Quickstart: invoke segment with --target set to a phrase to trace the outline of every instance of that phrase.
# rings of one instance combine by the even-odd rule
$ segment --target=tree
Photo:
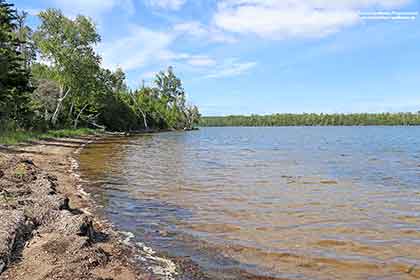
[[[19,42],[18,50],[20,53],[24,62],[24,66],[25,70],[30,71],[30,67],[36,56],[36,52],[34,42],[32,41],[32,37],[33,33],[30,27],[26,25],[26,20],[28,13],[23,11],[21,12],[17,12],[16,20],[17,24],[16,35]]]
[[[137,114],[138,117],[143,119],[144,128],[147,130],[148,129],[147,116],[145,112],[142,108],[142,95],[141,91],[136,94],[134,93],[128,93],[131,98],[132,102],[132,107],[133,111]],[[139,114],[140,112],[140,116]]]
[[[174,74],[173,67],[168,67],[166,72],[162,71],[157,74],[154,83],[156,92],[158,92],[159,96],[162,100],[166,100],[167,108],[165,112],[165,117],[166,121],[171,128],[177,129],[186,127],[186,116],[185,112],[186,108],[185,104],[186,98],[185,92],[180,79]]]
[[[420,125],[420,118],[419,114],[407,113],[389,113],[369,114],[365,113],[357,114],[283,114],[265,115],[237,116],[215,117],[204,117],[200,119],[200,125],[205,126],[303,126],[311,126],[318,125],[322,126],[337,125],[391,125]]]
[[[34,93],[34,107],[36,115],[43,119],[44,122],[47,123],[51,120],[52,115],[54,111],[57,106],[57,100],[59,99],[60,89],[57,83],[51,80],[46,79],[42,79],[37,81],[37,87]]]
[[[50,9],[39,13],[40,25],[34,32],[25,24],[27,13],[15,11],[12,5],[0,0],[0,121],[6,119],[16,123],[23,128],[39,129],[60,128],[76,128],[80,125],[106,128],[112,130],[133,130],[155,128],[180,128],[191,127],[199,114],[197,108],[186,106],[186,97],[181,80],[174,74],[172,66],[156,75],[155,87],[143,87],[133,90],[129,89],[125,82],[125,74],[121,68],[113,72],[101,67],[101,57],[95,53],[94,47],[101,40],[95,26],[89,18],[80,15],[74,19],[66,18],[60,10]]]
[[[48,71],[45,71],[46,77],[41,77],[53,80],[59,85],[59,95],[57,100],[56,107],[51,118],[51,125],[56,126],[58,120],[64,103],[68,97],[72,100],[68,104],[71,113],[67,115],[71,117],[75,108],[79,108],[79,114],[85,107],[87,102],[91,102],[89,96],[96,85],[96,78],[100,68],[100,57],[95,54],[94,49],[94,45],[100,41],[100,36],[97,34],[95,26],[90,19],[83,16],[78,16],[73,20],[69,19],[63,15],[61,11],[54,9],[49,9],[39,14],[41,24],[38,30],[34,35],[36,45],[40,52],[41,58],[50,64]]]
[[[180,105],[179,102],[185,100],[185,92],[180,79],[174,74],[172,65],[165,71],[167,72],[161,71],[156,75],[154,83],[159,93],[164,97],[168,98],[168,104],[173,105]]]
[[[186,121],[186,126],[185,128],[189,129],[193,129],[195,124],[197,124],[199,121],[201,116],[200,114],[197,106],[187,106],[185,111],[185,115],[187,122]]]
[[[30,85],[30,76],[29,72],[25,67],[25,62],[19,49],[24,43],[18,39],[16,32],[17,30],[17,14],[12,5],[2,0],[0,0],[0,120],[9,120],[17,122],[23,125],[29,125],[28,119],[30,114],[29,102],[30,104],[30,95],[33,89]]]

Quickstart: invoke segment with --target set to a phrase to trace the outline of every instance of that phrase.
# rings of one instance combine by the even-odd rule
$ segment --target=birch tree
[[[55,109],[51,118],[51,123],[54,128],[56,126],[68,98],[73,100],[67,103],[80,108],[79,113],[83,112],[82,108],[85,108],[88,95],[91,94],[92,87],[95,83],[95,77],[100,68],[100,57],[95,54],[94,47],[100,40],[100,36],[96,33],[96,28],[89,18],[82,16],[78,16],[73,20],[64,16],[61,11],[54,9],[49,9],[40,13],[39,16],[41,23],[37,31],[34,35],[34,40],[39,51],[41,62],[49,66],[48,78],[54,80],[59,85],[59,92]]]

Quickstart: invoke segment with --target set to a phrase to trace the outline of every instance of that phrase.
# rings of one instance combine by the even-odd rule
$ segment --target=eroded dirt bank
[[[73,171],[75,162],[72,156],[85,144],[95,138],[88,138],[49,140],[26,146],[19,146],[0,150],[0,279],[28,280],[45,279],[98,279],[106,280],[155,279],[134,262],[132,248],[123,244],[118,235],[111,227],[91,214],[92,203],[80,187],[78,177]]]

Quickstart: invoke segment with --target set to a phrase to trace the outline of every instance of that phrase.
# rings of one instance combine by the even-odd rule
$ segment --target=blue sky
[[[19,8],[30,12],[32,26],[37,24],[36,13],[48,7],[60,8],[69,17],[79,14],[90,16],[98,26],[103,41],[96,48],[103,57],[104,66],[113,69],[119,66],[126,70],[130,87],[138,87],[143,79],[149,84],[155,72],[172,65],[182,79],[190,100],[199,106],[204,115],[257,114],[292,112],[351,112],[420,111],[420,15],[415,15],[420,9],[420,1],[416,0],[42,0],[10,0]],[[387,14],[385,19],[366,18],[370,12],[392,12],[396,15],[415,18],[391,19]]]

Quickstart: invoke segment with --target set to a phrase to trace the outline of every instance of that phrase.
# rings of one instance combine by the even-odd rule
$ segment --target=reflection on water
[[[174,132],[108,140],[89,146],[81,155],[82,175],[94,183],[89,189],[104,207],[103,212],[122,230],[134,232],[138,239],[172,256],[187,257],[198,263],[211,279],[261,279],[265,276],[283,279],[415,279],[420,277],[420,128],[392,127],[292,127],[288,128],[208,128],[192,132]]]

